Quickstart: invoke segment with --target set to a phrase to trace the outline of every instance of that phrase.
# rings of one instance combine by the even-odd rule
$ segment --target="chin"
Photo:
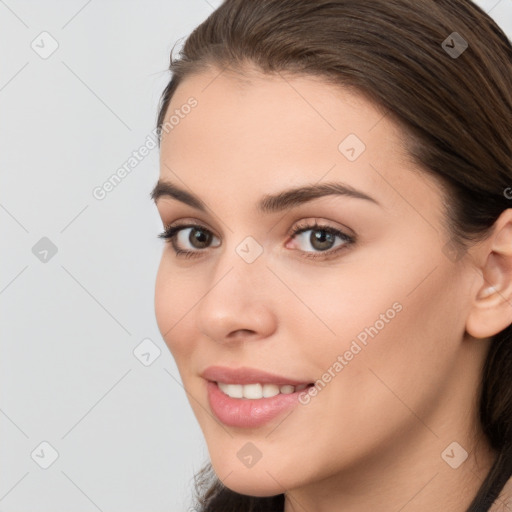
[[[268,477],[271,481],[266,486],[264,482],[256,481],[255,475],[251,476],[249,472],[246,477],[236,477],[232,475],[229,476],[224,483],[225,486],[236,493],[248,496],[257,497],[272,497],[283,493],[286,491],[272,479]]]
[[[236,493],[248,496],[259,497],[272,497],[284,493],[286,488],[282,478],[279,474],[274,475],[270,472],[266,471],[263,465],[259,468],[254,467],[245,469],[245,468],[234,470],[221,464],[214,464],[212,459],[212,466],[216,474],[225,486]]]

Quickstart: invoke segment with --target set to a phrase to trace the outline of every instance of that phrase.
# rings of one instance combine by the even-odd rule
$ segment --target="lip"
[[[215,416],[224,424],[231,427],[248,428],[255,428],[260,427],[292,408],[299,405],[299,394],[307,392],[307,388],[290,394],[279,394],[273,397],[257,399],[232,398],[222,392],[216,382],[207,381],[207,386],[208,400],[210,408]]]
[[[218,386],[217,382],[242,385],[255,383],[297,386],[303,384],[312,384],[305,381],[301,381],[273,374],[253,368],[243,367],[236,369],[218,366],[213,366],[206,369],[201,375],[207,382],[208,403],[214,415],[224,424],[231,427],[248,428],[256,428],[264,425],[299,404],[299,397],[301,393],[307,392],[307,388],[290,394],[281,394],[271,397],[258,399],[232,398],[222,392]]]
[[[218,382],[230,384],[251,384],[255,383],[266,384],[275,384],[279,386],[289,385],[296,386],[303,384],[310,384],[312,381],[300,381],[253,368],[247,367],[232,368],[220,366],[210,366],[200,375],[205,379],[212,382]]]

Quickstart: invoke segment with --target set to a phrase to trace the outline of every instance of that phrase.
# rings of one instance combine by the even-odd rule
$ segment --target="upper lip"
[[[251,384],[255,383],[266,384],[273,384],[281,386],[288,385],[296,386],[311,383],[307,381],[301,381],[274,374],[254,368],[246,367],[232,368],[220,366],[209,366],[201,375],[203,378],[210,381],[233,384]]]

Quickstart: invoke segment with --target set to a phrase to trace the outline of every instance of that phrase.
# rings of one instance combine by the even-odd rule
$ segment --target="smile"
[[[287,385],[279,386],[276,384],[263,384],[257,383],[241,385],[242,384],[232,384],[217,382],[218,386],[223,393],[232,398],[242,398],[254,400],[273,397],[280,394],[290,394],[304,389],[309,385],[303,384],[297,386]]]

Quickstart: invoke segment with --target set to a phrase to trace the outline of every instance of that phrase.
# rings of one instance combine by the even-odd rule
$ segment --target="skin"
[[[199,104],[162,138],[160,178],[193,192],[209,206],[206,213],[164,195],[155,202],[164,225],[188,221],[198,223],[215,236],[205,250],[187,240],[190,230],[182,230],[180,249],[202,252],[198,258],[177,257],[170,243],[165,244],[156,280],[155,309],[158,326],[176,362],[192,408],[205,437],[213,467],[225,486],[244,495],[268,496],[286,492],[285,512],[340,510],[351,512],[367,510],[429,512],[433,510],[465,511],[495,458],[482,434],[477,415],[477,387],[491,336],[511,323],[512,225],[510,209],[502,214],[490,236],[457,259],[450,257],[441,185],[408,159],[399,127],[385,113],[360,94],[326,84],[320,78],[261,74],[247,67],[245,80],[233,73],[212,68],[187,78],[178,88],[170,104],[167,117],[194,95]],[[212,416],[201,372],[210,365],[249,366],[302,381],[318,380],[365,328],[371,326],[397,302],[403,307],[307,405],[300,405],[262,427],[251,429],[224,426]],[[264,195],[277,193],[290,187],[329,181],[343,182],[374,198],[378,203],[345,196],[326,196],[282,212],[266,214],[256,212],[256,204]],[[331,258],[308,259],[300,254],[324,254],[309,238],[314,230],[290,238],[290,228],[315,221],[356,236],[356,241]],[[364,142],[366,150],[352,163],[337,148],[351,132]],[[252,236],[261,246],[263,253],[249,265],[235,250],[246,236]],[[457,469],[450,467],[441,455],[454,440],[470,454]],[[249,440],[261,451],[262,459],[248,469],[236,455]]]

